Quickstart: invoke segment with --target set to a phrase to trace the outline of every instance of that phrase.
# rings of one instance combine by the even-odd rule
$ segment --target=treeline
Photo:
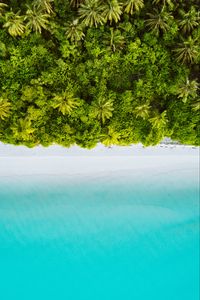
[[[68,147],[74,144],[91,149],[99,142],[108,145],[127,145],[140,142],[147,146],[157,144],[166,136],[185,144],[200,145],[200,98],[199,93],[200,63],[200,16],[198,0],[146,0],[70,0],[36,0],[30,1],[0,0],[0,140],[5,143],[22,144],[31,147],[40,144],[46,146],[55,143]]]

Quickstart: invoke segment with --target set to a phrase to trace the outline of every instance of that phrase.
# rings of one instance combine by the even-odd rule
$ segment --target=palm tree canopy
[[[178,97],[178,98],[182,98],[182,101],[185,102],[187,101],[188,97],[193,97],[194,99],[197,95],[198,86],[199,86],[197,81],[195,80],[190,81],[188,78],[187,78],[185,83],[182,84],[177,91]]]
[[[173,18],[171,13],[164,11],[159,12],[156,8],[155,10],[154,8],[153,13],[148,13],[146,14],[150,17],[146,21],[147,26],[149,27],[151,31],[157,35],[159,35],[160,30],[166,33],[169,28],[169,21]]]
[[[9,34],[14,37],[23,35],[25,31],[24,18],[23,16],[20,16],[20,12],[17,12],[16,14],[12,12],[7,12],[5,16],[5,21],[6,21],[3,25],[3,27],[8,29]]]
[[[49,15],[45,13],[41,10],[38,10],[35,8],[28,7],[27,11],[26,12],[25,20],[27,20],[27,28],[28,28],[36,32],[37,33],[41,33],[42,29],[47,29],[48,23],[49,25],[49,19],[48,21]]]
[[[55,2],[53,1],[55,0],[34,0],[33,3],[33,7],[34,7],[38,10],[43,10],[45,12],[49,14],[53,13],[53,11],[51,3]]]
[[[153,128],[158,129],[164,128],[166,125],[168,121],[166,117],[166,111],[165,111],[159,115],[158,113],[155,117],[149,119],[150,123],[151,123]]]
[[[72,93],[67,90],[58,95],[55,95],[53,99],[52,106],[53,108],[57,108],[59,112],[60,112],[64,115],[68,114],[69,115],[71,114],[73,110],[79,106],[79,104],[78,99],[74,97],[73,93]]]
[[[31,120],[26,119],[28,118],[21,119],[23,118],[19,119],[18,123],[16,127],[11,127],[12,131],[13,131],[13,135],[16,139],[21,140],[27,141],[31,140],[32,136],[36,129],[32,127]]]
[[[123,3],[124,9],[124,11],[127,13],[132,15],[135,11],[140,11],[144,6],[144,0],[127,0]]]
[[[138,106],[134,109],[133,113],[136,114],[136,118],[141,117],[143,119],[144,119],[148,118],[150,109],[150,105],[148,104],[144,104],[139,106]]]
[[[122,4],[120,3],[116,0],[107,0],[105,4],[103,5],[102,6],[103,13],[102,14],[106,21],[109,21],[111,25],[112,21],[113,21],[117,23],[120,19],[120,17],[122,13]]]
[[[85,35],[83,31],[83,27],[79,24],[79,20],[77,19],[76,19],[71,22],[67,23],[66,34],[67,38],[71,40],[73,42],[77,42],[83,39]]]
[[[112,113],[114,109],[113,106],[113,101],[109,99],[108,101],[106,98],[100,97],[97,100],[92,103],[91,115],[94,117],[97,117],[98,120],[102,121],[102,123],[105,123],[106,119],[110,119],[112,117]]]
[[[185,63],[189,63],[191,64],[195,62],[198,58],[200,54],[199,48],[198,45],[195,44],[195,40],[193,40],[190,36],[187,40],[180,44],[181,43],[179,43],[177,48],[173,50],[176,54],[176,59],[178,62]]]
[[[199,20],[200,22],[200,15],[198,11],[196,11],[195,7],[192,6],[188,12],[186,13],[182,10],[180,10],[180,13],[182,17],[182,19],[178,22],[180,27],[184,33],[192,31],[194,28],[200,25]]]
[[[100,1],[94,0],[86,0],[85,2],[81,4],[78,11],[80,19],[82,19],[83,22],[85,26],[89,26],[90,27],[94,26],[96,27],[99,25],[101,25],[106,22],[105,21],[104,17],[102,15],[102,7],[99,2]]]
[[[11,108],[11,104],[7,99],[1,98],[0,99],[0,118],[1,120],[5,120],[8,116],[9,118]]]
[[[121,136],[121,134],[113,129],[110,125],[108,128],[108,131],[106,135],[103,135],[102,142],[104,145],[108,147],[112,145],[116,145],[119,144],[119,140]]]

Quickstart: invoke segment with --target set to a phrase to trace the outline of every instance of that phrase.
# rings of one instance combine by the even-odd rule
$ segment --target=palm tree
[[[0,16],[2,16],[6,7],[8,7],[8,5],[4,3],[0,3]]]
[[[141,10],[144,6],[144,1],[142,0],[128,0],[123,4],[124,8],[124,11],[127,13],[132,15],[134,12],[135,10],[136,12]]]
[[[35,129],[31,127],[31,121],[26,118],[24,119],[19,119],[17,126],[18,127],[11,127],[11,128],[13,132],[13,136],[17,139],[21,140],[28,141],[32,138],[32,134],[34,133]]]
[[[140,117],[144,120],[148,118],[149,116],[150,105],[148,104],[145,104],[138,106],[134,109],[133,113],[136,114],[136,118]]]
[[[183,43],[179,43],[177,46],[177,49],[173,50],[176,54],[176,59],[178,62],[185,63],[194,63],[197,59],[199,55],[199,49],[197,45],[195,44],[195,40],[193,40],[190,36],[187,41],[183,41]]]
[[[182,98],[182,101],[185,103],[187,101],[188,97],[192,97],[195,98],[197,96],[198,84],[196,80],[194,80],[190,81],[187,77],[186,82],[185,82],[180,86],[177,92],[178,96],[178,98]]]
[[[81,4],[78,10],[78,11],[80,18],[85,26],[94,27],[92,26],[98,27],[96,26],[101,25],[106,22],[105,21],[104,17],[102,15],[102,7],[99,2],[98,0],[86,0],[85,2]]]
[[[83,39],[85,35],[83,31],[83,27],[78,23],[78,19],[76,19],[71,22],[67,24],[67,29],[66,34],[68,39],[69,39],[73,42],[77,42]]]
[[[168,24],[171,19],[173,18],[171,14],[171,13],[164,11],[159,12],[157,9],[154,9],[154,13],[147,13],[147,14],[150,18],[146,20],[146,23],[148,27],[149,27],[151,31],[157,35],[159,35],[159,33],[160,31],[167,32],[167,31],[170,27]]]
[[[152,128],[159,129],[163,129],[166,125],[168,121],[166,117],[166,111],[164,111],[164,112],[159,115],[160,114],[158,114],[152,118],[149,119],[150,123],[152,124]]]
[[[113,20],[117,23],[120,19],[120,17],[122,13],[122,7],[121,3],[120,3],[116,0],[107,0],[105,4],[103,5],[102,6],[103,12],[102,14],[106,21],[106,22],[109,21],[110,23],[111,24]]]
[[[91,115],[99,120],[104,124],[106,120],[106,119],[110,119],[112,117],[112,113],[114,109],[113,106],[113,102],[110,98],[109,100],[105,98],[101,97],[100,96],[97,100],[92,103],[91,111]]]
[[[16,14],[11,11],[11,12],[6,13],[5,17],[5,21],[6,21],[3,26],[3,27],[8,29],[9,34],[14,37],[23,35],[25,31],[25,25],[23,24],[24,20],[24,17],[19,15],[20,13],[21,12],[17,12]]]
[[[123,49],[123,48],[125,44],[125,40],[120,31],[121,30],[114,30],[111,26],[110,31],[110,33],[106,33],[104,36],[104,41],[107,46],[114,52],[118,49]]]
[[[0,118],[1,120],[5,120],[8,116],[9,117],[10,112],[11,108],[11,104],[8,100],[1,97],[0,98]]]
[[[78,99],[74,97],[73,93],[67,90],[65,90],[65,91],[58,95],[56,95],[54,96],[52,106],[53,108],[57,108],[59,112],[60,112],[64,115],[68,114],[69,115],[71,114],[73,110],[79,106],[79,104]]]
[[[53,11],[51,3],[55,2],[53,1],[55,0],[34,0],[33,3],[33,8],[34,6],[37,10],[41,10],[48,13],[49,14],[53,13]]]
[[[106,146],[116,145],[119,144],[119,140],[121,136],[121,134],[120,133],[115,131],[112,127],[109,126],[108,129],[108,133],[105,135],[103,135],[102,143]]]
[[[182,30],[184,33],[191,32],[195,27],[199,26],[200,17],[199,12],[198,13],[193,5],[187,13],[184,12],[184,10],[180,10],[180,13],[182,17],[182,20],[179,21],[179,25]]]
[[[46,30],[49,23],[49,19],[48,21],[49,15],[45,13],[41,10],[37,10],[34,6],[33,8],[29,7],[28,8],[26,12],[25,20],[27,20],[27,28],[32,30],[36,32],[37,33],[41,33],[42,29],[42,28]]]

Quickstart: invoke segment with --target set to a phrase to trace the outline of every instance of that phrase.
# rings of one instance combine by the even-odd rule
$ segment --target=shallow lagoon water
[[[135,171],[96,174],[92,176],[47,176],[31,176],[5,177],[0,179],[0,299],[6,300],[41,299],[97,300],[101,299],[110,300],[142,300],[146,299],[159,300],[199,300],[199,207],[198,168],[166,172],[161,171],[153,174]]]

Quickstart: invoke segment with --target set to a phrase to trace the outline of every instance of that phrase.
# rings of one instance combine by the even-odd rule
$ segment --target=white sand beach
[[[143,170],[146,172],[149,170],[162,170],[185,169],[197,170],[199,165],[199,147],[186,146],[182,145],[165,144],[161,144],[157,146],[145,148],[141,145],[134,145],[126,147],[122,147],[114,146],[110,148],[107,148],[102,145],[99,145],[92,150],[88,150],[75,146],[68,148],[64,148],[60,146],[51,146],[47,148],[43,147],[38,147],[30,149],[22,146],[17,146],[7,145],[0,143],[0,176],[40,175],[62,175],[85,174],[87,175],[99,173],[132,170]]]

